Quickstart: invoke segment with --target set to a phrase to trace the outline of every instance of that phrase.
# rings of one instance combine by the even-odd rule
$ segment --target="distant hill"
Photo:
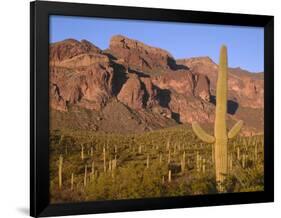
[[[218,66],[208,57],[200,57],[176,60],[169,52],[159,48],[152,47],[141,42],[119,35],[111,37],[109,48],[102,50],[86,40],[78,41],[74,39],[69,39],[59,42],[50,45],[50,89],[51,129],[64,128],[92,129],[97,131],[130,133],[135,132],[142,132],[196,121],[207,124],[212,124],[214,120],[215,98],[216,83]],[[242,119],[246,122],[242,132],[246,135],[263,133],[264,111],[263,99],[264,89],[263,73],[252,73],[239,68],[229,68],[228,121],[230,125],[236,120]]]

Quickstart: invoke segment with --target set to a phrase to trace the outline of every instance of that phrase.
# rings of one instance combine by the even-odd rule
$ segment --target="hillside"
[[[71,128],[106,132],[137,133],[174,126],[180,124],[187,124],[195,121],[211,125],[214,120],[215,98],[215,90],[218,66],[208,57],[200,57],[177,60],[167,51],[160,48],[152,47],[136,40],[130,39],[124,36],[118,35],[111,38],[108,49],[103,50],[85,40],[80,41],[69,39],[59,42],[50,45],[50,95],[51,117],[51,129]],[[228,121],[230,126],[234,120],[242,119],[246,122],[243,131],[244,135],[260,134],[263,130],[263,95],[264,91],[263,82],[263,73],[255,74],[239,68],[229,69]]]

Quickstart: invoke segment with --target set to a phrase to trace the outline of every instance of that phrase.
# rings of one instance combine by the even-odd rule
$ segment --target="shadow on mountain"
[[[171,116],[173,120],[174,120],[178,123],[182,123],[180,121],[180,114],[178,113],[172,112]]]
[[[150,76],[140,71],[138,71],[134,69],[128,68],[128,72],[131,73],[133,73],[139,76],[139,77],[143,77],[147,78],[150,77]]]
[[[169,108],[169,104],[171,100],[170,94],[171,96],[171,91],[167,89],[162,89],[158,87],[156,87],[157,89],[159,105],[162,107]]]
[[[110,60],[117,60],[117,58],[115,56],[110,53],[106,51],[103,51],[103,54],[107,56]]]
[[[128,79],[126,74],[126,70],[125,67],[119,64],[115,63],[113,63],[112,66],[114,69],[113,83],[114,85],[112,87],[112,91],[114,95],[117,95],[120,91],[123,85],[127,80]]]
[[[149,99],[149,94],[146,89],[145,85],[142,81],[141,83],[141,89],[144,90],[144,95],[142,101],[143,105],[146,107],[147,107],[147,103]]]
[[[187,66],[179,64],[176,63],[175,59],[174,59],[170,57],[168,57],[168,61],[167,59],[168,64],[172,70],[181,70],[179,69],[185,70],[189,70],[189,68]]]
[[[227,113],[233,115],[235,114],[239,106],[240,105],[236,102],[232,100],[228,100],[227,103]],[[216,105],[216,96],[212,95],[211,94],[210,101],[211,103],[215,105]]]
[[[162,89],[156,86],[155,87],[157,90],[158,96],[157,94],[157,99],[159,103],[159,105],[162,107],[170,109],[169,108],[169,104],[171,100],[171,91],[167,89]],[[180,121],[180,114],[178,113],[172,112],[171,117],[174,120],[178,123],[182,123]]]

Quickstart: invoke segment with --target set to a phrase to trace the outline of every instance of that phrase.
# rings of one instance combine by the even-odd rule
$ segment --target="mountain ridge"
[[[210,123],[214,122],[215,91],[217,72],[217,65],[208,56],[184,59],[176,59],[166,50],[149,46],[139,41],[119,35],[111,37],[109,48],[103,50],[86,40],[69,39],[50,44],[50,106],[54,114],[62,114],[55,119],[66,120],[64,114],[69,113],[72,106],[88,111],[87,113],[98,114],[93,120],[89,118],[89,125],[85,125],[85,129],[92,127],[97,131],[101,130],[110,132],[116,131],[109,127],[111,123],[114,127],[123,119],[128,122],[132,120],[138,120],[129,126],[137,132],[167,127],[178,124],[195,122]],[[229,68],[229,90],[228,113],[227,117],[230,123],[234,120],[245,118],[244,135],[255,134],[263,131],[263,73],[257,75],[238,68]],[[250,120],[249,113],[257,117],[257,121]],[[56,121],[52,128],[62,128]],[[114,117],[112,113],[120,114]],[[69,126],[65,121],[64,126]],[[78,123],[80,117],[76,117]],[[112,117],[108,121],[106,117]]]

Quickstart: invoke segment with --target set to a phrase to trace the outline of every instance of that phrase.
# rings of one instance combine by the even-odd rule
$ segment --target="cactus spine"
[[[236,136],[242,127],[244,121],[238,121],[227,134],[226,118],[227,108],[227,97],[228,83],[227,70],[228,66],[227,61],[227,48],[223,45],[220,51],[220,60],[216,91],[216,112],[214,128],[214,137],[205,132],[196,122],[192,124],[193,129],[195,133],[199,138],[205,142],[215,144],[215,166],[216,176],[217,188],[219,192],[223,192],[224,190],[221,184],[224,180],[228,172],[227,145],[228,140]]]

